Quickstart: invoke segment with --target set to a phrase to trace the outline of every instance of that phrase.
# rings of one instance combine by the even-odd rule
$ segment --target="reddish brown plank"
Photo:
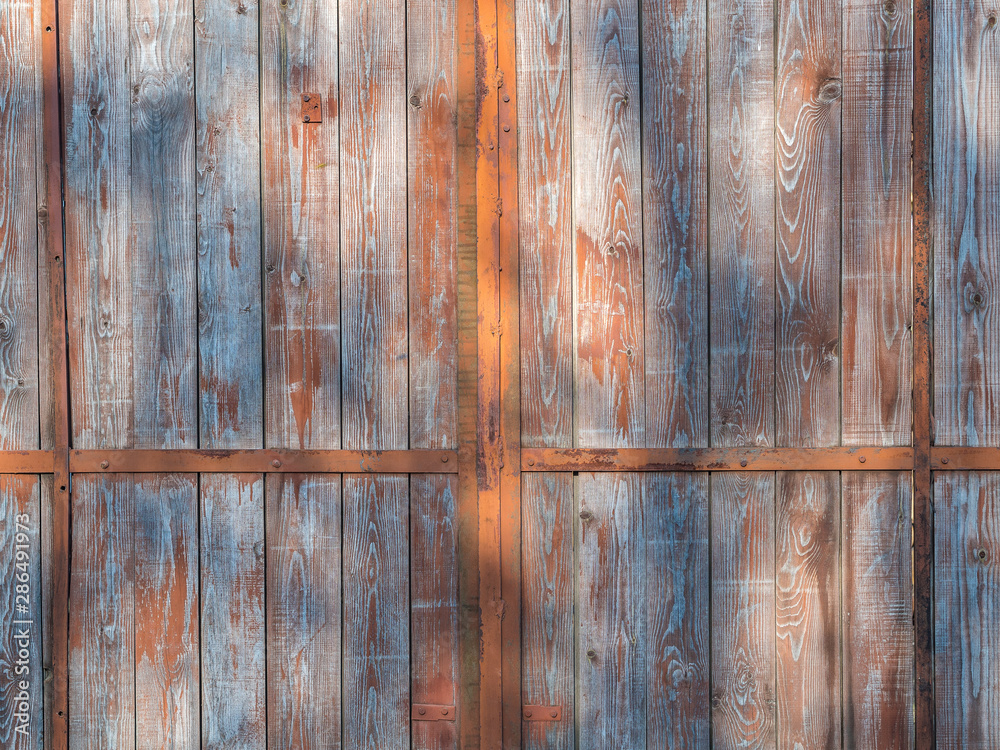
[[[774,512],[775,480],[773,474],[712,474],[711,491],[712,686],[711,690],[713,747],[722,748],[775,748],[776,719],[775,714],[776,683],[775,664],[775,603]]]
[[[775,561],[777,745],[783,748],[810,748],[834,750],[841,747],[841,676],[840,481],[837,472],[782,472],[777,475]]]
[[[341,477],[291,474],[266,477],[267,550],[266,575],[268,746],[282,750],[312,750],[341,747]]]
[[[572,224],[569,0],[516,3],[519,155],[518,173],[521,306],[521,331],[522,443],[529,446],[568,447],[572,444],[573,402]]]
[[[710,741],[710,655],[709,482],[709,475],[650,474],[645,477],[646,539],[645,565],[648,644],[647,663],[647,748],[706,748]]]
[[[410,478],[410,582],[411,702],[455,706],[458,698],[458,618],[459,614],[456,515],[457,478],[415,475]],[[412,749],[417,750],[445,750],[458,747],[458,733],[453,714],[448,721],[412,721]]]
[[[843,236],[842,317],[843,352],[842,357],[842,440],[847,445],[894,445],[910,443],[911,420],[912,229],[910,215],[912,92],[912,7],[894,0],[845,0],[843,10],[842,230]]]
[[[774,8],[772,2],[761,0],[739,3],[711,0],[708,9],[709,172],[710,311],[711,445],[774,445],[774,268],[775,246],[774,207]]]
[[[86,750],[104,748],[134,748],[136,743],[134,664],[135,654],[134,585],[132,572],[135,564],[133,536],[136,521],[134,484],[131,475],[113,475],[100,477],[76,475],[73,486],[73,553],[71,574],[69,640],[69,746]]]
[[[264,748],[266,744],[264,572],[264,480],[260,475],[248,474],[230,475],[201,475],[200,561],[201,629],[201,743],[204,748]]]
[[[1000,579],[997,562],[1000,539],[1000,475],[994,473],[936,474],[935,486],[935,562],[934,566],[935,658],[934,668],[938,748],[984,750],[1000,745],[1000,673],[995,657],[1000,651]]]
[[[339,117],[337,4],[313,0],[298,2],[267,2],[261,4],[260,75],[265,287],[266,441],[267,447],[340,448],[340,312]],[[302,96],[307,93],[321,96],[322,122],[303,123],[301,115]]]
[[[373,750],[389,747],[410,747],[410,668],[408,484],[405,476],[372,477],[345,475],[343,481],[344,514],[343,529],[343,741],[345,747]]]
[[[646,362],[645,371],[647,445],[660,447],[700,447],[708,445],[708,250],[707,245],[708,209],[706,5],[688,0],[644,0],[641,4],[642,20],[643,192],[645,332]]]
[[[538,473],[523,476],[522,549],[522,702],[526,705],[560,706],[562,714],[559,722],[540,721],[524,722],[522,728],[523,747],[527,750],[569,749],[575,747],[574,716],[575,677],[574,660],[574,535],[576,523],[574,508],[573,479],[568,475]]]
[[[907,749],[913,747],[913,700],[914,696],[911,555],[911,488],[908,474],[881,472],[842,475],[843,653],[843,727],[845,747]]]
[[[198,572],[198,491],[196,475],[131,475],[125,480],[134,482],[135,524],[134,533],[135,657],[136,747],[143,749],[197,747],[200,739],[200,712]]]

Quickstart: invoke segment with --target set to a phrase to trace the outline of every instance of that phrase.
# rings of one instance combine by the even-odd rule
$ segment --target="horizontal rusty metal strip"
[[[53,451],[45,450],[25,450],[21,451],[0,451],[0,474],[48,474],[53,473],[55,456]]]
[[[70,455],[70,468],[72,472],[168,473],[172,472],[203,473],[417,473],[439,474],[458,473],[458,451],[430,450],[395,450],[373,451],[338,450],[283,450],[261,449],[231,450],[201,450],[187,449],[165,450],[73,450]]]
[[[930,467],[932,471],[1000,471],[1000,448],[993,447],[939,446],[931,448],[931,454]]]
[[[598,472],[613,471],[792,471],[796,470],[837,471],[912,470],[914,463],[914,450],[910,447],[748,448],[660,449],[625,448],[621,449],[578,449],[522,448],[522,471],[550,471],[555,472],[578,471]]]

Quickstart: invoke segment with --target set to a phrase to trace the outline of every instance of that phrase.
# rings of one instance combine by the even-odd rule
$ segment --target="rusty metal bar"
[[[15,451],[0,451],[0,474],[52,474],[54,470],[55,452],[50,450],[31,450]]]
[[[73,450],[70,454],[70,470],[75,473],[113,472],[120,473],[164,473],[179,472],[202,473],[415,473],[453,474],[459,471],[458,451],[446,450],[387,450],[381,451],[347,450],[279,450],[275,449],[215,450],[178,449],[170,450]]]
[[[913,92],[913,179],[912,195],[914,243],[913,254],[913,444],[914,448],[913,495],[914,666],[915,692],[915,747],[919,750],[930,750],[936,746],[933,646],[933,523],[931,457],[931,403],[932,341],[930,323],[932,242],[931,237],[932,118],[933,84],[932,53],[932,0],[915,0],[913,32],[914,55]]]
[[[455,705],[427,704],[412,704],[411,715],[413,721],[455,721],[457,713]]]
[[[562,706],[536,705],[524,705],[522,708],[521,718],[523,721],[538,722],[557,722],[562,720]]]
[[[70,508],[69,450],[70,446],[69,376],[66,346],[67,317],[66,312],[62,155],[62,127],[59,60],[59,23],[58,0],[40,0],[43,138],[45,194],[44,204],[38,207],[39,237],[44,239],[45,264],[49,283],[48,296],[49,332],[51,347],[49,364],[52,410],[53,456],[48,468],[53,474],[51,547],[48,551],[51,570],[50,612],[43,618],[46,634],[43,643],[49,644],[47,653],[43,651],[43,661],[51,676],[49,709],[44,716],[46,745],[51,750],[68,750],[69,705],[68,639],[69,631]]]
[[[692,471],[872,471],[910,471],[913,467],[914,449],[907,447],[832,447],[828,448],[717,448],[695,449],[573,449],[527,448],[522,450],[522,471],[578,471],[595,472]]]
[[[1000,447],[935,446],[930,448],[930,458],[929,463],[931,471],[1000,471]]]

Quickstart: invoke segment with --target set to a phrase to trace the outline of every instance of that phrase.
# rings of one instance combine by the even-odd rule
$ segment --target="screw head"
[[[425,715],[426,713],[426,709],[424,708],[419,708],[418,711],[419,715]]]
[[[535,464],[535,463],[534,459],[529,459],[527,463],[528,463],[529,466],[534,466]]]
[[[447,716],[449,713],[449,709],[445,708],[441,710],[441,712],[443,716]]]
[[[310,122],[311,119],[309,115],[305,115],[303,118],[304,122]]]
[[[449,461],[449,456],[445,455],[446,456],[442,456],[441,459],[442,463],[448,463]]]
[[[532,711],[530,710],[526,710],[525,709],[524,714],[526,718],[530,718],[532,715]]]
[[[863,456],[859,456],[859,462],[862,463],[866,463],[866,457],[862,455]]]
[[[100,464],[101,469],[105,469],[109,468],[109,461],[105,460],[103,460]]]
[[[746,459],[742,459],[740,462],[740,466],[742,467],[746,467],[748,465],[748,461]]]
[[[944,464],[948,464],[950,460],[948,457],[945,457],[941,459],[941,463]]]
[[[549,713],[552,718],[556,718],[558,716],[558,712],[557,710],[553,710]]]
[[[308,95],[303,95],[303,101],[305,102],[309,102],[311,97],[307,94]]]
[[[279,459],[276,459],[272,460],[271,464],[274,468],[278,468],[281,467],[282,463]]]

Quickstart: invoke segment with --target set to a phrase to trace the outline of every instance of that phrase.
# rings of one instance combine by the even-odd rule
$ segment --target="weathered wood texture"
[[[842,474],[843,656],[843,739],[845,747],[906,749],[913,747],[913,661],[911,527],[911,488],[909,474],[872,472],[862,474],[846,473]]]
[[[842,333],[843,337],[842,410],[842,440],[847,445],[907,445],[911,438],[911,347],[912,295],[911,283],[912,233],[910,206],[912,95],[912,9],[908,4],[887,0],[843,0],[842,204]]]
[[[1000,475],[993,473],[938,474],[935,483],[935,684],[938,748],[963,748],[978,750],[1000,745],[1000,673],[994,656],[1000,648],[1000,583],[997,564],[1000,535]]]
[[[996,294],[1000,276],[1000,228],[996,210],[1000,197],[997,130],[1000,125],[1000,92],[996,85],[1000,64],[995,7],[985,2],[948,0],[935,5],[934,35],[933,178],[934,315],[935,435],[937,445],[971,445],[994,446],[1000,444],[1000,417],[996,395],[1000,386],[1000,328],[998,324]]]

